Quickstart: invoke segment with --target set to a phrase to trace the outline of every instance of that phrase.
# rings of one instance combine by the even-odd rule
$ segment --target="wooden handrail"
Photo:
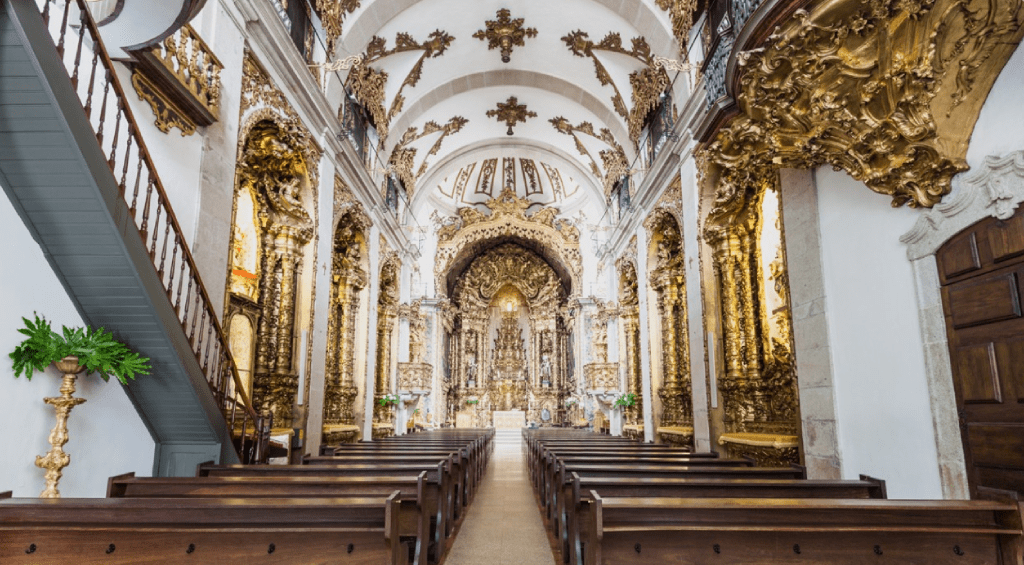
[[[149,151],[102,40],[84,0],[63,0],[63,12],[55,30],[51,23],[50,5],[59,0],[37,0],[42,2],[42,15],[90,122],[94,122],[97,69],[102,69],[103,92],[95,131],[101,151],[105,151],[105,135],[109,135],[109,166],[123,198],[164,287],[167,298],[178,315],[183,330],[218,402],[225,411],[229,426],[233,433],[238,408],[242,410],[242,461],[249,462],[264,456],[270,426],[255,410],[241,380],[224,332],[172,207]],[[80,72],[86,34],[92,43],[91,66],[88,81],[80,83],[84,74]],[[250,420],[256,440],[252,446],[254,457],[245,456],[245,436]],[[80,26],[68,25],[71,4],[78,6]],[[68,29],[78,36],[69,38],[75,42],[73,58],[68,47]],[[103,131],[111,122],[107,109],[114,113],[112,135]],[[126,130],[124,141],[120,142],[122,115]],[[167,243],[171,243],[170,265],[167,269]],[[138,201],[143,184],[146,188],[141,207]],[[223,371],[229,372],[230,386],[225,382]],[[151,212],[155,207],[155,218],[150,226]],[[131,160],[133,144],[137,163]],[[213,340],[215,344],[212,362],[210,355]],[[112,102],[108,94],[112,87],[114,94]],[[186,277],[189,285],[183,289]]]

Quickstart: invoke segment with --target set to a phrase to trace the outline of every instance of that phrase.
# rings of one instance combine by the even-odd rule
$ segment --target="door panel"
[[[1024,321],[1021,310],[1021,296],[1024,279],[1024,208],[1008,221],[1002,221],[992,218],[981,221],[953,238],[937,252],[939,275],[943,285],[942,294],[962,437],[972,493],[980,486],[1024,492]]]

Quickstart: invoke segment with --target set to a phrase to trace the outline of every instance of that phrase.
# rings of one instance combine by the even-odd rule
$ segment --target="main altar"
[[[526,412],[522,410],[498,410],[493,412],[493,424],[495,429],[518,429],[526,426]]]

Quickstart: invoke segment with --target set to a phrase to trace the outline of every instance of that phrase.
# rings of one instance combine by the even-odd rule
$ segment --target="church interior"
[[[12,563],[262,562],[469,565],[488,563],[1024,563],[1024,208],[1024,57],[1022,0],[149,0],[0,0],[0,229],[6,249],[0,272],[0,347],[15,361],[33,314],[59,326],[102,328],[149,362],[149,373],[109,383],[67,356],[24,376],[5,365],[0,383],[0,424],[9,437],[0,464],[0,559]]]

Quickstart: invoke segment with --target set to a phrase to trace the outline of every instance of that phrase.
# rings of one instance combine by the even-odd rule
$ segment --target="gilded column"
[[[286,252],[281,255],[280,267],[281,271],[280,294],[280,314],[277,330],[276,373],[292,373],[293,335],[294,331],[296,288],[296,273],[301,263],[292,252]]]
[[[663,384],[667,387],[676,387],[678,383],[678,373],[676,361],[676,345],[677,337],[675,323],[675,304],[676,300],[673,285],[669,284],[663,287],[663,292],[659,293],[660,302],[659,309],[661,314],[663,327],[663,358],[664,362],[663,373]]]
[[[743,229],[740,234],[740,243],[741,255],[738,259],[738,266],[740,270],[741,282],[740,296],[742,303],[743,331],[746,348],[746,375],[749,382],[760,382],[760,340],[757,329],[758,319],[755,309],[754,288],[752,277],[754,255],[753,250],[754,241],[751,231]]]

